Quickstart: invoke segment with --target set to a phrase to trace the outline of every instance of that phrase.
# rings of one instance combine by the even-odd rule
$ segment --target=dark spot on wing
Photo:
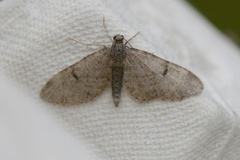
[[[71,73],[74,78],[78,81],[78,77],[74,72],[74,71],[73,69]]]
[[[166,61],[165,70],[164,68],[163,76],[167,76],[166,75],[168,72],[168,67],[169,61]]]

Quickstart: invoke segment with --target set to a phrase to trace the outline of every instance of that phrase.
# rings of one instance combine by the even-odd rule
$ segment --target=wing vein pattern
[[[124,76],[124,84],[131,95],[140,101],[148,101],[157,98],[162,100],[166,100],[175,101],[180,100],[196,95],[200,94],[203,88],[202,84],[198,77],[191,72],[184,68],[180,66],[160,58],[150,53],[140,50],[132,48],[128,48],[127,51]]]
[[[41,91],[41,97],[46,100],[53,103],[60,104],[75,104],[88,102],[92,100],[96,97],[100,95],[106,87],[110,84],[111,78],[111,63],[110,65],[111,59],[110,55],[111,51],[107,48],[103,49],[93,53],[67,68],[61,71],[48,81]]]

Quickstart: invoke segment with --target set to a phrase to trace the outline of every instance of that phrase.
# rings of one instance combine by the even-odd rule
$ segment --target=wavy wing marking
[[[124,77],[124,84],[131,95],[140,101],[148,101],[157,98],[163,100],[177,101],[193,96],[200,94],[203,89],[202,83],[198,77],[191,72],[184,68],[180,66],[160,58],[154,55],[144,51],[132,48],[128,48],[127,52],[125,68]]]
[[[111,79],[110,56],[110,50],[105,48],[94,53],[84,58],[78,62],[74,64],[63,70],[51,78],[42,89],[40,94],[43,99],[50,102],[58,104],[73,104],[84,103],[92,100],[96,97],[100,95],[109,83]]]

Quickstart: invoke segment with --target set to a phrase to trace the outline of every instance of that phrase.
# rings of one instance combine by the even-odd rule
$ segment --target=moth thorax
[[[113,45],[111,50],[113,51],[111,53],[112,59],[115,63],[116,62],[121,62],[125,59],[126,55],[126,46],[123,44],[116,44],[114,45]]]

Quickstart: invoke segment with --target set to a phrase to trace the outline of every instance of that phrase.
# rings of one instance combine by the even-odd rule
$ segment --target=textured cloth
[[[31,104],[32,108],[44,108],[38,112],[50,114],[51,120],[59,122],[62,130],[70,134],[62,135],[65,141],[70,141],[68,137],[76,138],[80,142],[84,141],[100,158],[111,160],[193,160],[240,160],[240,139],[239,120],[240,110],[238,106],[240,101],[239,96],[240,85],[236,74],[240,65],[239,50],[226,38],[218,32],[194,11],[183,1],[154,0],[150,1],[144,0],[121,1],[107,0],[50,1],[30,0],[6,0],[0,2],[0,76],[5,75],[12,80],[12,86],[21,90],[15,94],[26,94],[37,105]],[[99,47],[82,45],[69,39],[69,37],[84,43],[97,44],[110,46],[111,42],[108,35],[113,36],[118,33],[124,35],[127,40],[140,30],[141,34],[131,41],[131,46],[153,53],[158,56],[185,67],[200,77],[205,87],[201,95],[178,102],[152,101],[141,105],[131,98],[124,88],[119,108],[114,107],[110,88],[106,89],[103,94],[94,101],[84,104],[67,107],[59,107],[42,101],[39,97],[39,92],[48,79],[61,70],[78,61],[82,58],[99,49]],[[20,106],[16,100],[14,104],[14,97],[8,94],[13,104],[4,104],[5,100],[1,102],[2,109],[11,105],[13,110],[17,107],[19,112],[23,117],[26,113],[26,107]],[[22,128],[13,123],[6,123],[8,128],[16,128],[27,135],[38,134],[30,129]],[[29,146],[25,145],[14,148],[14,152],[19,152],[24,148],[35,148],[36,155],[40,153],[42,146]],[[45,130],[41,131],[58,134],[59,130],[52,129],[47,122]],[[0,134],[1,137],[10,137],[16,135],[16,141],[28,141],[18,137],[16,133],[9,134]],[[61,154],[70,153],[69,142],[65,149],[62,149]],[[14,117],[8,115],[5,120],[14,122]],[[104,16],[106,20],[107,32],[104,28],[102,20]],[[27,159],[25,154],[19,154],[18,158]],[[34,117],[27,116],[29,122],[34,122]],[[40,139],[46,140],[44,136],[35,136]],[[6,87],[0,92],[8,92]],[[29,110],[33,115],[39,113]],[[55,152],[44,152],[45,155]]]

